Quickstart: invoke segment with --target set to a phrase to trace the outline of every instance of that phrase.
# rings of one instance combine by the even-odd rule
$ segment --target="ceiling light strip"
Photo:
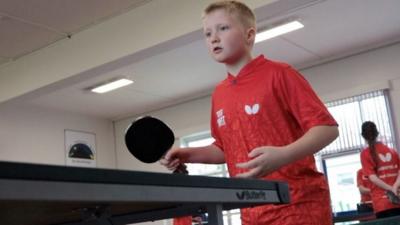
[[[292,21],[275,27],[261,32],[256,35],[255,43],[256,43],[267,40],[280,35],[299,29],[304,27],[304,25],[298,21],[296,20],[297,21]]]
[[[91,89],[92,92],[99,93],[104,93],[120,88],[128,85],[133,83],[133,81],[128,79],[123,78],[123,79],[116,80],[102,85],[100,86],[95,87]]]

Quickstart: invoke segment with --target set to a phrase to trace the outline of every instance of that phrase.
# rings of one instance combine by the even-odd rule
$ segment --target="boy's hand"
[[[255,178],[262,177],[274,171],[287,164],[286,152],[283,147],[265,146],[253,149],[248,156],[252,159],[246,162],[236,164],[236,166],[243,169],[247,169],[249,171],[239,174],[237,174],[236,177],[247,178]]]
[[[159,160],[160,164],[164,166],[169,170],[173,171],[182,163],[180,159],[179,158],[180,150],[182,149],[176,148],[174,149],[172,149],[167,152],[166,155]]]
[[[400,196],[399,184],[395,183],[392,187],[391,191],[395,194],[395,195]]]

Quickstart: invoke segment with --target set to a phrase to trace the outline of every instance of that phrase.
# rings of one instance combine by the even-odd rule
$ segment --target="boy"
[[[172,170],[180,163],[227,163],[230,175],[234,177],[268,179],[286,181],[290,185],[291,203],[287,205],[267,205],[241,210],[242,225],[258,224],[291,225],[298,224],[331,225],[332,221],[328,185],[323,175],[317,172],[313,154],[332,142],[338,135],[337,124],[303,77],[288,65],[267,60],[262,55],[254,58],[250,55],[254,43],[256,32],[254,14],[245,4],[235,1],[224,1],[211,4],[204,10],[203,25],[207,46],[211,55],[216,61],[224,64],[228,73],[227,78],[217,85],[212,96],[211,132],[216,141],[207,147],[171,149],[160,163]]]

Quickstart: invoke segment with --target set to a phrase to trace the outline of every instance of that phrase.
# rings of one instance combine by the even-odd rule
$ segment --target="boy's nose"
[[[218,43],[219,42],[219,38],[215,35],[213,35],[211,41],[211,43]]]

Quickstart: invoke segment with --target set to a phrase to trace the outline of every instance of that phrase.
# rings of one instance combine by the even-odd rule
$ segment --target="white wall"
[[[48,164],[65,165],[64,134],[65,129],[84,131],[96,134],[97,167],[102,168],[115,168],[116,164],[114,142],[114,132],[113,123],[110,121],[72,114],[64,112],[49,110],[28,105],[22,106],[8,105],[4,106],[0,107],[0,160],[7,161],[29,162],[34,163]]]
[[[301,71],[301,72],[311,84],[321,98],[326,101],[342,98],[363,93],[384,87],[388,87],[391,100],[396,131],[398,140],[400,139],[399,135],[400,115],[400,44],[397,44],[361,54],[335,61]],[[177,137],[188,135],[197,132],[209,130],[210,97],[204,98],[161,110],[149,114],[159,118],[169,124],[174,131]],[[160,165],[156,164],[147,165],[127,156],[127,151],[124,144],[123,135],[124,131],[129,124],[135,117],[115,122],[116,134],[117,167],[125,169],[160,171],[166,171]]]

